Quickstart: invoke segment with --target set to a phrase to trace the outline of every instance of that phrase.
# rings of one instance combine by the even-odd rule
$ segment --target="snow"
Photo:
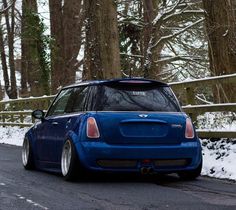
[[[198,130],[201,131],[201,130],[204,131],[208,130],[215,131],[223,132],[226,131],[236,131],[236,116],[234,112],[223,112],[225,113],[217,112],[213,113],[209,112],[206,112],[206,113],[197,117],[198,125]]]
[[[57,95],[48,95],[50,96],[46,95],[42,95],[44,96],[34,97],[32,96],[28,97],[29,99],[33,99],[37,100],[38,99],[43,99],[41,98],[45,99],[50,98],[48,99],[52,99]],[[28,99],[26,98],[23,98],[19,97],[16,99],[9,99],[7,96],[6,98],[1,101],[4,101],[4,103],[11,102],[15,102],[23,100],[24,101]]]
[[[200,79],[197,79],[185,81],[183,82],[186,83],[198,83],[204,81],[217,80],[221,79],[225,79],[230,78],[228,79],[235,77],[236,77],[236,73],[234,74],[226,75],[218,76],[208,77]],[[168,83],[168,85],[173,86],[171,85],[176,85],[184,83],[182,82],[182,81],[180,82],[176,82]]]
[[[212,142],[209,140],[202,140],[203,156],[203,164],[202,175],[205,175],[217,178],[236,180],[236,166],[235,162],[236,158],[236,138],[235,141],[229,141],[225,140],[215,141],[217,142]]]
[[[236,138],[234,139],[222,139],[218,141],[212,142],[208,140],[204,139],[202,140],[203,156],[203,166],[202,175],[205,175],[217,178],[220,178],[236,180],[236,166],[235,162],[236,158]],[[203,115],[198,116],[198,127],[199,127],[198,131],[204,131],[208,130],[220,132],[232,131],[235,132],[236,130],[236,122],[235,113],[231,112],[223,112],[225,113],[218,112],[212,113],[208,112]]]
[[[0,126],[0,143],[9,144],[11,145],[22,146],[25,133],[26,133],[29,128],[10,127],[4,127]]]
[[[202,108],[200,107],[205,108],[210,107],[208,108],[213,107],[225,107],[236,106],[236,103],[222,103],[220,104],[209,104],[195,105],[189,105],[181,107],[183,108],[190,108],[188,107],[195,108]]]

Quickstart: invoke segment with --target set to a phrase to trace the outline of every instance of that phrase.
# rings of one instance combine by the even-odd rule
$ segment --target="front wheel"
[[[63,147],[61,161],[61,168],[62,174],[65,180],[68,181],[73,181],[78,178],[79,166],[79,162],[75,147],[72,141],[71,140],[67,140],[64,145]]]
[[[32,147],[28,139],[29,138],[25,138],[23,142],[22,153],[22,161],[23,165],[26,170],[30,170],[34,169],[35,165],[34,164],[33,154]]]
[[[202,159],[199,165],[196,169],[188,171],[183,171],[178,173],[178,174],[181,179],[188,180],[193,180],[200,176],[202,168]]]

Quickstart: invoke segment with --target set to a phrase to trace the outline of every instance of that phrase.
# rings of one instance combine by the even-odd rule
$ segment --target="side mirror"
[[[37,119],[43,120],[45,115],[45,113],[41,110],[36,110],[32,112],[32,116]]]

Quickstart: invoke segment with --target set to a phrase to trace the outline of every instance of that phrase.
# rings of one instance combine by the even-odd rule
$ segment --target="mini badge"
[[[139,117],[143,118],[147,118],[149,116],[145,114],[140,114]]]

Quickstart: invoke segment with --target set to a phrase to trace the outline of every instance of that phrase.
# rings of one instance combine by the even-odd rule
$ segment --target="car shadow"
[[[87,173],[87,174],[83,176],[78,178],[75,182],[78,183],[151,183],[159,185],[168,185],[173,183],[177,183],[186,182],[186,180],[183,180],[179,178],[176,174],[155,174],[147,175],[127,173],[126,174],[120,173]]]

